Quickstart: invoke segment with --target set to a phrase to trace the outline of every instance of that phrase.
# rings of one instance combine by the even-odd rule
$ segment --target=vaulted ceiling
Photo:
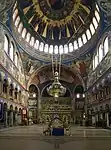
[[[87,72],[90,65],[93,53],[99,38],[106,24],[105,23],[103,18],[104,14],[100,6],[100,0],[98,3],[93,0],[35,0],[17,0],[12,13],[16,13],[15,18],[11,20],[11,29],[13,34],[16,38],[17,42],[19,43],[19,47],[23,62],[24,68],[25,68],[25,72],[28,78],[32,77],[34,73],[38,71],[41,67],[46,65],[50,66],[51,62],[52,55],[55,55],[56,59],[60,54],[62,59],[61,64],[69,67],[72,72],[74,68],[78,69],[81,77],[87,76]],[[37,78],[40,83],[37,72],[36,73]],[[22,25],[21,32],[20,31],[20,25]],[[19,21],[16,27],[17,22],[17,18]],[[28,42],[27,38],[30,34]],[[49,72],[51,73],[51,68]]]
[[[90,2],[87,0],[73,0],[75,1],[69,0],[27,0],[29,1],[25,0],[24,1],[18,0],[18,6],[20,10],[19,13],[23,21],[25,26],[30,26],[30,30],[34,31],[37,34],[47,43],[51,43],[52,45],[52,42],[60,45],[62,43],[66,44],[70,39],[71,37],[74,41],[75,36],[76,38],[82,35],[86,30],[89,26],[91,22],[94,15],[94,12],[96,8],[95,2],[91,0]]]

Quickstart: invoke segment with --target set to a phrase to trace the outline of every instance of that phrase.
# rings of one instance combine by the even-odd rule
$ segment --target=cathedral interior
[[[57,149],[64,150],[68,148],[78,150],[110,150],[111,146],[110,142],[111,138],[111,33],[111,0],[0,0],[0,150],[26,150],[38,150]]]

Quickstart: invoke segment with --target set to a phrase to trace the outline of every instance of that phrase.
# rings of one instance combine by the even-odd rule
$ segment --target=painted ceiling
[[[90,24],[94,15],[95,5],[94,1],[90,0],[91,1],[87,0],[27,0],[21,1],[23,0],[18,0],[19,8],[20,9],[19,14],[22,20],[23,20],[24,26],[28,28],[34,32],[34,34],[41,36],[41,38],[47,42],[53,41],[56,42],[60,42],[65,43],[69,41],[72,36],[74,38],[82,35],[83,33],[87,28]]]
[[[79,36],[83,34],[83,33],[87,28],[91,22],[92,21],[93,13],[95,8],[95,4],[93,0],[62,0],[18,0],[20,18],[22,19],[24,26],[25,27],[29,29],[33,33],[41,36],[46,42],[50,41],[54,41],[58,42],[58,41],[62,44],[63,42],[67,43],[71,37],[76,38]],[[73,70],[77,70],[81,76],[82,77],[87,76],[87,71],[89,67],[91,60],[92,56],[90,55],[85,55],[85,56],[75,60],[74,61],[72,60],[65,64],[66,65],[73,71]],[[24,64],[25,72],[30,78],[32,74],[42,66],[46,65],[46,63],[33,59],[28,55],[24,53],[21,53],[22,58]],[[101,15],[103,15],[105,19],[101,21],[107,24],[107,26],[110,21],[111,14],[109,10],[110,10],[110,1],[107,5],[108,11],[104,2],[104,0],[102,4],[100,1],[98,3],[102,11]],[[38,74],[35,74],[36,80],[36,82],[42,83],[48,80],[48,78],[51,78],[51,70],[47,72],[47,71],[42,70],[44,71]],[[61,77],[65,80],[67,79],[64,75],[68,76],[66,72],[64,74],[64,70],[62,70]],[[73,83],[74,79],[71,74],[69,77],[69,82]],[[34,77],[33,80],[35,80]]]

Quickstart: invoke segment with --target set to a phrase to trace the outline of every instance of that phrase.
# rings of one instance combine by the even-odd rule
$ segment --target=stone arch
[[[99,111],[103,111],[103,105],[100,105],[99,107]]]
[[[16,86],[14,90],[14,98],[17,99],[18,91],[18,87]]]
[[[7,103],[4,103],[4,111],[7,111],[8,107]]]
[[[38,102],[40,99],[40,90],[38,86],[34,84],[30,84],[30,86],[29,87],[31,86],[32,85],[36,87],[37,91],[38,96],[37,94]],[[29,88],[28,87],[28,89],[29,92]]]
[[[81,85],[76,85],[74,88],[73,93],[77,93],[77,92],[82,94],[83,92],[84,94],[84,87]]]
[[[51,67],[51,64],[46,64],[48,65],[43,65],[43,66],[38,68],[38,69],[34,71],[29,80],[27,84],[27,89],[28,89],[30,85],[32,80],[34,77],[35,76],[44,69],[47,68]],[[70,71],[78,77],[80,81],[84,88],[85,88],[85,84],[83,79],[78,71],[79,70],[71,70],[71,68],[66,65],[63,65],[62,63],[62,67],[68,70],[69,71]]]
[[[23,112],[22,111],[21,107],[20,109],[19,107],[19,113]]]
[[[9,94],[12,98],[13,95],[14,87],[13,83],[10,83],[9,88]]]
[[[13,111],[13,105],[11,104],[10,106],[10,110]]]
[[[34,93],[38,92],[38,90],[36,86],[37,85],[31,84],[29,87],[29,91],[30,93]]]
[[[3,82],[3,92],[6,93],[7,93],[9,84],[7,79],[4,79]]]
[[[16,105],[15,107],[15,111],[18,111],[18,107]]]
[[[29,90],[29,98],[30,96],[29,101],[30,104],[32,98],[34,100],[36,104],[33,104],[36,106],[33,108],[33,112],[32,109],[29,109],[29,121],[32,122],[37,123],[39,118],[39,113],[40,101],[39,103],[40,99],[40,91],[37,85],[33,84],[32,83],[29,87],[28,92]],[[35,96],[33,95],[36,94]],[[33,107],[32,105],[31,107]]]
[[[109,111],[110,107],[110,105],[108,104],[105,105],[105,110],[108,111]]]

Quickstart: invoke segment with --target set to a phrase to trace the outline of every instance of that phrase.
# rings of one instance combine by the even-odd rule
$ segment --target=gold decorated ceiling
[[[91,0],[89,4],[88,0],[27,0],[29,1],[24,0],[24,3],[22,0],[18,0],[19,5],[26,19],[25,25],[27,24],[31,26],[31,28],[41,36],[50,40],[61,40],[68,39],[72,37],[74,37],[74,35],[79,36],[85,31],[90,24],[93,17],[95,6],[95,5]],[[62,7],[58,7],[57,5],[54,4],[59,4],[60,2],[61,6]]]

